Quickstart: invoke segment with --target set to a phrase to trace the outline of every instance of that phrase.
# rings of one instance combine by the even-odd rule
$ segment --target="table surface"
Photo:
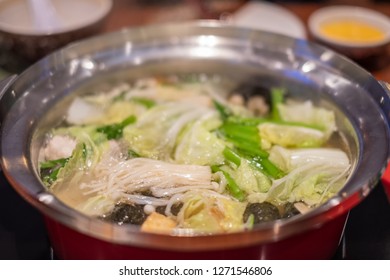
[[[48,259],[53,258],[40,214],[28,204],[19,197],[0,173],[0,259]],[[334,259],[390,259],[390,206],[380,183],[363,202],[351,211],[343,240]],[[176,0],[165,1],[140,0],[136,1],[122,0],[115,0],[112,12],[110,14],[103,32],[110,32],[126,27],[130,27],[148,24],[216,17],[217,13],[212,15],[205,13],[195,0],[180,1]],[[284,7],[295,14],[306,24],[310,14],[324,5],[314,4],[283,4]],[[385,68],[371,72],[377,79],[390,82],[390,62]],[[390,4],[370,4],[369,7],[382,12],[390,16]],[[8,214],[12,210],[12,215]]]

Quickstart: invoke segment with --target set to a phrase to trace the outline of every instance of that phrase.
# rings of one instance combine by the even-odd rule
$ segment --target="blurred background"
[[[55,10],[62,22],[58,22],[50,9],[42,8],[41,4],[49,0],[2,0],[0,4],[0,79],[12,74],[19,74],[33,63],[63,46],[88,37],[118,30],[122,28],[170,22],[176,22],[199,19],[209,19],[228,20],[235,16],[248,2],[268,3],[275,5],[273,11],[280,12],[284,21],[287,17],[295,24],[298,32],[290,35],[302,36],[309,40],[313,39],[308,30],[308,22],[311,15],[321,8],[334,5],[351,5],[363,7],[382,13],[386,16],[390,17],[390,0],[327,0],[317,1],[303,0],[299,1],[287,0],[264,1],[224,0],[115,0],[111,1],[95,0],[52,0],[56,8],[61,7],[65,10]],[[0,177],[0,259],[47,259],[56,258],[52,254],[40,214],[18,196],[2,175]],[[390,259],[390,207],[381,182],[362,204],[351,211],[345,234],[335,259]],[[378,79],[390,83],[389,47],[387,46],[375,54],[375,59],[370,59],[373,65],[363,65]],[[14,22],[21,23],[22,19],[31,20],[19,28]],[[292,26],[286,25],[281,26],[288,33],[292,31]],[[67,9],[71,12],[72,20],[64,16]],[[36,14],[32,15],[32,7],[34,3]],[[245,15],[240,14],[239,20],[244,20]],[[257,24],[265,18],[259,18]],[[50,24],[45,30],[44,24]],[[271,22],[274,28],[277,24]],[[90,21],[81,21],[86,18]],[[7,22],[14,19],[13,23]],[[81,5],[79,10],[77,5]]]
[[[250,2],[271,4],[284,9],[293,16],[298,18],[310,39],[310,35],[307,31],[309,17],[313,12],[322,7],[337,5],[349,5],[366,7],[390,15],[389,0],[320,0],[316,1],[306,0],[295,1],[291,0],[282,0],[266,1],[254,0],[250,1],[242,0],[66,0],[1,0],[0,5],[0,77],[12,73],[18,73],[40,58],[69,43],[102,33],[110,32],[127,27],[132,27],[149,24],[176,22],[199,19],[220,19],[225,20],[229,18]],[[260,18],[256,19],[264,26],[264,22],[268,21],[267,25],[286,29],[286,34],[291,26],[278,26],[270,17]]]

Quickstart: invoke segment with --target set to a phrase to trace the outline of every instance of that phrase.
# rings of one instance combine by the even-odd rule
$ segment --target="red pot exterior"
[[[382,183],[389,201],[390,201],[390,164],[386,169],[383,175],[382,179]]]
[[[343,214],[323,225],[319,228],[313,229],[300,234],[280,241],[264,244],[259,244],[241,248],[213,251],[204,251],[190,252],[162,250],[124,245],[112,243],[91,237],[76,231],[50,218],[46,217],[45,219],[49,235],[55,256],[60,259],[161,259],[181,259],[185,260],[208,259],[269,259],[273,260],[282,259],[329,259],[333,257],[336,251],[343,233],[344,228],[347,218],[347,214]]]

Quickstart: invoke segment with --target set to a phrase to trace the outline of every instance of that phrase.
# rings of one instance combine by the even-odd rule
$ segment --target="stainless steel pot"
[[[329,258],[334,254],[343,231],[348,211],[366,197],[378,181],[389,158],[389,131],[390,105],[389,90],[384,83],[378,82],[367,72],[349,60],[323,47],[304,41],[264,32],[234,27],[212,21],[128,29],[73,44],[43,59],[18,76],[13,78],[4,86],[0,105],[1,131],[1,162],[4,174],[19,194],[43,213],[46,220],[53,247],[58,257],[75,259],[84,258],[137,258],[150,259],[171,258],[175,259],[218,258],[226,259],[243,258],[281,258],[286,259],[305,258]],[[142,233],[135,226],[118,226],[85,216],[66,206],[44,188],[40,180],[37,171],[38,150],[47,129],[59,122],[71,100],[80,92],[102,86],[110,81],[168,73],[192,73],[219,74],[243,83],[250,82],[262,87],[285,86],[291,95],[311,100],[324,106],[332,107],[335,111],[338,125],[347,142],[352,155],[353,171],[347,183],[338,195],[310,213],[289,219],[260,225],[252,231],[208,236],[176,236]]]

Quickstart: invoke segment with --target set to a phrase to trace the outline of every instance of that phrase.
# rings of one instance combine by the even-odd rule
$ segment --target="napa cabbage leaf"
[[[342,150],[330,148],[298,149],[287,149],[276,146],[270,150],[270,157],[279,167],[288,172],[286,176],[280,179],[272,181],[272,185],[267,194],[267,200],[276,203],[281,203],[301,201],[305,202],[309,206],[317,205],[333,196],[340,190],[347,180],[347,175],[350,168],[350,162],[348,156]]]
[[[136,100],[132,100],[117,102],[108,99],[107,102],[102,104],[94,102],[94,99],[89,98],[78,98],[80,97],[74,99],[68,110],[66,120],[70,125],[107,125],[121,122],[130,115],[138,116],[144,113],[149,108],[145,104]]]
[[[103,142],[107,141],[107,137],[104,134],[97,131],[98,126],[94,125],[85,125],[81,126],[75,125],[76,126],[71,126],[63,127],[52,130],[51,134],[54,135],[61,135],[68,136],[74,139],[79,143],[85,141],[89,142],[90,141],[98,145]]]
[[[230,232],[242,230],[244,225],[242,217],[246,207],[246,203],[235,201],[222,196],[213,196],[203,195],[199,192],[194,194],[186,195],[183,206],[178,214],[179,225],[183,228],[191,228],[198,232],[208,233],[223,232]]]
[[[98,195],[90,197],[83,202],[76,206],[76,209],[85,214],[91,216],[97,216],[95,217],[101,216],[107,213],[110,213],[114,208],[116,204],[116,201],[111,198],[111,197],[103,195]]]
[[[247,195],[260,192],[265,193],[268,191],[271,186],[271,180],[265,174],[261,172],[257,169],[252,166],[249,161],[245,160],[241,160],[241,164],[236,168],[231,168],[227,166],[220,167],[221,169],[229,173],[235,181],[241,190],[245,191]]]
[[[315,107],[311,101],[299,102],[295,101],[287,100],[287,102],[278,104],[278,109],[281,119],[282,120],[288,122],[302,123],[320,129],[324,134],[324,141],[326,141],[333,132],[337,130],[335,119],[335,112],[321,107]]]
[[[322,131],[317,129],[296,125],[282,124],[278,123],[266,122],[259,125],[258,126],[260,136],[263,142],[267,142],[273,145],[279,145],[285,147],[319,147],[326,141],[327,135]]]
[[[289,100],[285,102],[276,102],[273,106],[273,118],[260,122],[258,127],[263,147],[270,147],[273,145],[278,145],[290,148],[313,147],[319,147],[325,143],[336,129],[335,115],[333,111],[328,110],[324,108],[314,106],[311,101],[300,102]],[[279,100],[283,94],[278,94],[279,98]]]
[[[185,164],[208,165],[215,165],[222,164],[224,160],[223,151],[226,145],[224,141],[211,132],[221,124],[220,120],[213,113],[212,115],[204,117],[188,125],[183,131],[177,141],[177,145],[175,151],[174,160],[178,163]]]
[[[80,187],[85,182],[90,179],[90,176],[93,176],[93,170],[99,163],[104,153],[109,152],[110,150],[110,145],[108,141],[106,141],[96,144],[92,139],[88,133],[79,133],[78,138],[79,143],[76,146],[71,156],[63,167],[58,171],[56,179],[52,184],[50,188],[62,202],[76,209],[80,210],[81,205],[84,205],[86,200],[87,200],[97,194],[88,193]]]
[[[108,125],[122,122],[131,115],[137,117],[144,113],[148,108],[137,101],[124,101],[120,102],[115,102],[106,107],[103,114],[99,118],[95,118],[93,121],[94,124],[101,125]]]
[[[136,124],[126,127],[123,131],[123,137],[128,142],[131,149],[142,156],[155,159],[168,160],[172,159],[175,146],[178,137],[185,127],[190,123],[200,118],[210,110],[204,107],[195,107],[188,103],[184,102],[182,103],[169,103],[156,105],[140,116]]]

